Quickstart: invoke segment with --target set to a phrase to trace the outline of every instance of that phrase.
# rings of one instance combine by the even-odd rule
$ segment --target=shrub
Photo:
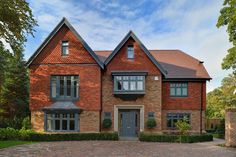
[[[148,119],[147,122],[147,127],[148,129],[152,129],[152,128],[156,127],[156,123],[155,119]]]
[[[207,141],[211,141],[213,140],[213,136],[209,134],[189,135],[168,135],[162,134],[164,135],[158,134],[150,134],[140,133],[139,138],[140,141],[153,142],[176,142],[187,143],[202,142]]]
[[[103,128],[106,128],[107,129],[111,127],[112,123],[111,119],[104,119],[103,122]]]
[[[91,140],[118,140],[118,134],[117,132],[111,133],[68,133],[56,134],[52,134],[38,133],[31,130],[28,130],[24,129],[18,130],[11,128],[4,128],[0,129],[0,140],[17,140],[36,141],[72,141]]]
[[[18,140],[20,137],[19,132],[20,131],[13,128],[7,127],[9,128],[0,128],[0,140]]]
[[[25,129],[31,129],[31,124],[30,117],[25,117],[22,122],[22,128]]]
[[[30,139],[27,140],[34,141],[74,141],[91,140],[118,140],[118,133],[80,133],[62,134],[52,134],[34,133],[30,133]]]
[[[179,130],[181,135],[185,135],[190,128],[191,128],[190,124],[187,123],[187,119],[185,118],[182,120],[178,120],[175,124],[178,130]]]

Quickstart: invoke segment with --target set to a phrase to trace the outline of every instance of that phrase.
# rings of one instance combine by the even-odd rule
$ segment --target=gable
[[[115,49],[109,56],[105,61],[104,64],[107,66],[116,56],[120,51],[122,48],[127,47],[127,43],[130,44],[131,40],[135,43],[136,51],[138,47],[139,48],[140,48],[141,51],[139,51],[144,53],[146,57],[144,58],[148,58],[149,62],[151,62],[165,77],[166,75],[166,71],[164,69],[151,54],[138,38],[136,36],[131,30],[118,45]],[[142,62],[143,66],[145,66],[145,62]],[[135,60],[134,58],[134,62],[135,64]]]
[[[50,34],[42,44],[31,57],[27,63],[27,67],[31,64],[55,64],[68,63],[73,64],[77,63],[81,64],[82,63],[86,64],[93,63],[98,64],[102,69],[104,68],[103,64],[98,58],[98,57],[88,45],[82,38],[69,23],[64,17],[62,20]],[[67,56],[61,56],[61,45],[62,41],[69,41],[69,55]]]
[[[138,43],[131,37],[130,37],[119,50],[112,59],[106,66],[107,72],[110,73],[114,72],[115,71],[127,71],[131,72],[140,71],[147,72],[151,75],[161,75],[161,71],[155,65],[148,57]],[[134,59],[128,59],[127,56],[127,48],[129,45],[133,45],[134,51]]]

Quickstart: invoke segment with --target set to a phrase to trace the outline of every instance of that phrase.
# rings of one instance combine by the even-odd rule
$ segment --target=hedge
[[[0,130],[0,140],[16,140],[35,141],[73,141],[92,140],[118,140],[118,133],[114,132],[115,133],[66,133],[54,134],[56,133],[50,134],[40,133],[34,132],[30,130],[26,130],[22,129],[20,130],[16,130],[12,128],[3,128],[1,129]]]
[[[140,133],[139,138],[140,141],[153,142],[173,142],[190,143],[200,142],[209,141],[213,141],[213,136],[211,134],[207,134],[185,135],[170,135],[160,134],[156,134]]]

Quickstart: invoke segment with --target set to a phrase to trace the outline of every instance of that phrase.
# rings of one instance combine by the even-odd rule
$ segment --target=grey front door
[[[120,136],[127,137],[133,137],[137,136],[136,133],[136,128],[135,124],[136,118],[136,112],[131,110],[132,111],[121,111],[120,114]]]

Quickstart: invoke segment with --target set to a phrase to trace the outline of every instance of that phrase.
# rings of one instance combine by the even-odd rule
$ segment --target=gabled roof
[[[165,77],[166,75],[166,71],[164,69],[151,54],[148,50],[143,44],[132,31],[129,31],[128,33],[118,45],[114,50],[108,57],[105,61],[104,64],[107,65],[108,65],[108,64],[118,52],[121,48],[127,41],[131,36],[138,44],[139,44],[141,48],[148,57],[161,72]]]
[[[60,29],[63,25],[66,25],[70,30],[71,31],[72,31],[77,38],[82,44],[85,48],[95,60],[99,65],[102,69],[104,69],[104,65],[102,61],[100,61],[98,57],[85,41],[83,39],[79,34],[68,21],[64,16],[63,18],[59,23],[53,30],[40,46],[38,48],[34,53],[29,59],[27,63],[26,62],[27,68],[40,53],[49,42]]]
[[[167,72],[165,79],[185,79],[210,80],[211,78],[205,68],[202,62],[199,60],[191,56],[180,50],[149,50],[150,53]],[[101,51],[94,51],[98,56],[101,61],[105,61],[112,53],[112,51],[110,50],[105,50]]]

